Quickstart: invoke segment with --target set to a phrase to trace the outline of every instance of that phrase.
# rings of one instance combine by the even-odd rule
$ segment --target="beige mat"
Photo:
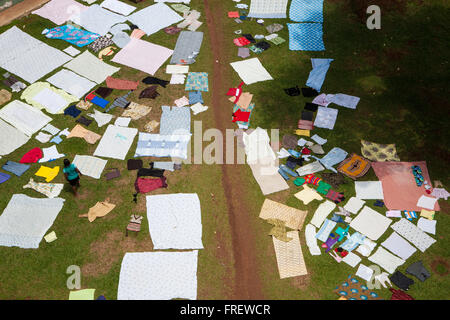
[[[308,273],[301,248],[300,240],[298,231],[291,231],[287,233],[287,237],[294,238],[288,242],[284,242],[272,237],[274,245],[279,273],[280,275],[280,279],[291,277],[306,275]]]
[[[271,200],[270,199],[266,199],[262,206],[261,211],[259,217],[263,219],[278,219],[284,221],[287,227],[296,230],[301,230],[306,216],[308,212],[306,211],[299,210]]]

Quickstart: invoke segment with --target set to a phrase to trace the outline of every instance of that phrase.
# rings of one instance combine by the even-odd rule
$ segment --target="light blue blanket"
[[[185,134],[190,134],[191,111],[189,107],[176,107],[162,106],[162,114],[160,122],[160,134],[165,135],[169,135],[178,134],[176,135]]]
[[[323,23],[323,0],[293,0],[290,7],[289,15],[290,19],[296,22],[318,22]]]
[[[288,23],[289,37],[289,49],[293,51],[324,51],[325,47],[323,41],[323,28],[321,23]]]

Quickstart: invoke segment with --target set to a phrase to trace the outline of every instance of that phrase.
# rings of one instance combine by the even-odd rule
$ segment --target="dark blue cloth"
[[[11,176],[7,174],[0,172],[0,184],[5,182],[10,179]]]
[[[378,201],[375,201],[374,205],[379,207],[383,207],[384,206],[384,202],[380,200],[376,200]]]
[[[64,115],[68,115],[73,117],[74,118],[78,117],[81,112],[81,110],[77,109],[75,105],[71,105],[73,106],[70,106],[64,110]]]
[[[189,104],[194,104],[199,102],[203,104],[204,102],[202,98],[202,95],[201,91],[193,91],[189,92]]]
[[[7,163],[1,168],[4,170],[13,173],[17,176],[20,176],[30,168],[30,165],[23,164],[12,161],[7,161]]]

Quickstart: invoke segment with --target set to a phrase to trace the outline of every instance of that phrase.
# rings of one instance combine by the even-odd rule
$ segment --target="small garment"
[[[313,112],[315,112],[319,109],[318,108],[319,105],[312,103],[306,102],[304,107],[304,111],[305,110]]]
[[[70,132],[70,133],[67,137],[67,138],[71,138],[76,137],[82,138],[87,142],[91,144],[95,144],[101,137],[101,136],[89,130],[82,127],[81,125],[77,124]]]
[[[294,149],[297,147],[298,143],[298,139],[296,136],[288,134],[285,134],[282,139],[282,143],[283,147],[285,147],[289,149]]]
[[[107,200],[101,202],[97,202],[94,206],[90,208],[87,214],[80,215],[80,217],[84,217],[87,216],[89,221],[89,222],[93,222],[96,218],[105,216],[110,212],[116,207],[116,205],[111,203]]]
[[[239,47],[238,50],[238,56],[242,58],[246,58],[250,56],[250,52],[249,48]]]
[[[447,200],[450,195],[449,191],[448,193],[444,188],[434,188],[431,194],[434,197],[438,199],[438,200],[442,198],[443,199]]]
[[[374,272],[374,270],[369,267],[365,266],[364,264],[360,264],[358,269],[356,273],[356,276],[358,276],[367,281],[371,281],[372,276]]]
[[[88,45],[88,48],[93,50],[96,53],[101,50],[107,47],[115,45],[114,44],[114,43],[111,38],[110,38],[106,35],[105,35],[97,38],[95,41]]]
[[[58,175],[60,168],[59,166],[55,166],[54,168],[47,167],[45,166],[41,166],[37,172],[34,174],[37,176],[45,178],[46,183],[47,182],[50,182]]]
[[[198,103],[198,102],[203,104],[204,102],[203,100],[201,91],[193,91],[189,92],[189,104],[193,104]]]
[[[112,105],[105,110],[105,112],[108,112],[116,107],[127,108],[131,103],[131,101],[128,101],[127,98],[131,95],[132,91],[129,91],[128,93],[117,98],[113,101]]]
[[[356,249],[359,245],[363,243],[366,236],[365,236],[358,232],[355,232],[348,238],[347,239],[341,246],[343,249],[348,251],[349,252],[350,252]]]
[[[233,41],[236,46],[241,47],[245,46],[251,43],[247,38],[243,37],[240,37],[233,40]]]
[[[115,168],[108,168],[110,169],[106,169],[106,171],[110,170],[105,175],[106,180],[108,181],[121,176],[119,169]]]
[[[128,127],[129,124],[131,120],[131,118],[121,117],[117,117],[115,122],[114,125],[117,126]]]
[[[314,145],[310,147],[311,151],[316,154],[324,154],[325,152],[322,147],[322,146],[318,144],[314,144]]]
[[[323,198],[315,189],[311,188],[306,185],[303,185],[303,190],[293,195],[298,199],[300,200],[306,205],[308,205],[311,201],[316,200],[323,200]]]
[[[12,173],[19,177],[24,173],[30,168],[30,165],[19,163],[12,161],[7,161],[5,165],[2,166],[3,171],[4,170]]]
[[[328,237],[335,227],[337,223],[331,220],[327,219],[325,219],[325,220],[315,237],[319,240],[323,242],[325,242],[328,238]],[[328,248],[326,252],[327,252],[332,249],[330,248]]]
[[[384,207],[384,202],[380,200],[376,200],[374,203],[374,206],[383,207]]]
[[[11,177],[10,175],[0,172],[0,184],[1,184],[9,180]]]
[[[301,114],[301,120],[305,120],[312,121],[314,116],[313,112],[309,111],[302,111]]]
[[[135,188],[138,193],[147,193],[160,188],[167,188],[166,177],[154,178],[156,177],[148,178],[138,177],[135,182]]]
[[[391,281],[393,283],[402,290],[407,291],[412,284],[414,284],[414,280],[413,280],[409,278],[399,271],[395,271],[389,278]]]
[[[308,130],[312,130],[313,128],[313,122],[308,120],[299,120],[298,123],[298,127],[299,129]]]
[[[159,123],[159,122],[155,120],[151,120],[151,121],[145,124],[144,129],[145,132],[150,132],[148,133],[152,132],[158,127]]]
[[[434,219],[435,211],[430,210],[422,209],[420,215],[421,216],[426,218],[430,220],[433,220]]]
[[[87,116],[94,118],[95,122],[96,121],[99,128],[105,125],[111,121],[113,116],[109,114],[100,112],[98,110],[94,109],[94,113],[87,114]]]
[[[414,298],[403,291],[402,290],[398,290],[393,288],[389,288],[389,289],[392,293],[391,299],[389,300],[415,300]]]
[[[208,108],[207,106],[204,106],[199,102],[191,106],[191,110],[192,110],[194,115],[195,115],[202,112],[206,111]]]
[[[63,184],[45,183],[38,183],[33,180],[33,178],[30,178],[29,183],[22,187],[25,188],[23,189],[30,188],[34,190],[43,194],[49,198],[53,198],[58,197],[64,186]]]
[[[282,30],[283,29],[283,25],[276,23],[266,26],[267,31],[270,33],[275,33]]]
[[[8,91],[4,89],[1,89],[0,92],[0,105],[2,105],[11,100],[12,96],[12,94]]]
[[[160,177],[158,178],[164,177],[164,174],[165,170],[156,169],[150,168],[142,168],[142,167],[138,169],[137,177],[145,176]]]
[[[112,88],[104,87],[99,87],[99,88],[95,90],[95,93],[101,97],[105,99],[106,98],[113,92],[113,90]]]
[[[381,284],[384,288],[388,288],[387,287],[386,283],[390,285],[388,286],[392,286],[392,284],[388,278],[389,274],[385,272],[380,273],[382,274],[375,275],[375,280]]]
[[[236,121],[244,122],[248,122],[251,114],[251,112],[244,112],[240,110],[238,110],[232,114],[233,120],[232,118],[232,122],[238,122]]]
[[[338,204],[345,200],[344,194],[342,193],[337,192],[331,189],[326,193],[325,197],[330,200],[337,204]]]
[[[136,90],[139,84],[139,82],[138,81],[134,81],[126,80],[115,78],[108,76],[106,79],[106,83],[107,87],[112,89],[127,90]]]
[[[65,156],[65,154],[63,154],[59,153],[55,145],[52,146],[47,148],[43,148],[42,150],[43,152],[43,156],[39,161],[39,163],[48,162],[61,158]]]
[[[430,210],[433,210],[437,201],[437,199],[436,198],[428,197],[424,195],[422,195],[418,200],[417,202],[417,206],[423,208]]]
[[[92,122],[93,120],[88,119],[83,116],[80,117],[80,118],[75,121],[78,123],[80,123],[86,126],[89,126]]]
[[[161,86],[165,88],[171,82],[169,81],[160,79],[156,77],[150,76],[148,76],[142,80],[143,83],[148,84],[156,84]]]
[[[316,190],[319,193],[323,195],[327,195],[328,191],[331,189],[331,185],[328,184],[323,181],[319,181],[318,186]]]
[[[139,169],[143,167],[143,161],[139,159],[129,159],[127,162],[127,169],[130,170],[135,170]]]
[[[138,120],[143,117],[147,115],[152,109],[152,107],[150,107],[140,104],[133,102],[131,102],[127,108],[126,107],[123,113],[122,112],[122,117],[128,117],[132,119],[133,120]]]
[[[75,106],[78,107],[80,109],[84,110],[88,110],[93,104],[91,102],[82,100]]]
[[[154,99],[160,95],[157,91],[157,88],[159,88],[155,85],[147,88],[140,92],[139,99],[147,98]]]
[[[74,118],[78,117],[81,112],[81,110],[77,109],[75,105],[71,105],[73,106],[70,106],[64,110],[64,115],[68,115]]]
[[[36,140],[37,140],[42,143],[46,143],[46,142],[50,141],[50,140],[52,136],[53,135],[42,133],[44,132],[39,132],[38,135],[35,136]]]
[[[274,226],[271,230],[270,229],[269,235],[273,236],[277,239],[284,242],[288,242],[292,240],[293,238],[287,236],[287,231],[286,226],[284,221],[277,219],[270,218],[265,221]]]
[[[39,161],[43,156],[43,153],[41,149],[39,148],[33,148],[24,155],[19,162],[23,164],[30,163],[35,163]]]
[[[416,226],[425,232],[435,235],[436,231],[436,220],[431,220],[421,217],[418,221]]]
[[[409,266],[406,270],[406,273],[410,274],[414,276],[420,281],[422,282],[429,278],[431,275],[429,271],[425,268],[422,262],[423,261],[417,261]]]
[[[50,143],[60,144],[62,141],[62,139],[59,135],[54,137],[50,140]]]
[[[270,48],[270,44],[268,42],[264,41],[261,41],[257,43],[254,45],[258,48],[263,50],[264,51],[265,51]]]
[[[182,32],[182,28],[180,28],[173,26],[169,26],[171,27],[167,27],[163,29],[165,33],[172,35],[174,35],[180,32],[181,30]]]
[[[300,89],[298,86],[294,86],[296,87],[292,87],[290,88],[284,89],[285,93],[290,96],[299,96],[301,94]]]
[[[302,93],[304,97],[315,97],[320,94],[318,93],[320,92],[316,92],[318,91],[314,89],[309,87],[305,87],[301,88]]]

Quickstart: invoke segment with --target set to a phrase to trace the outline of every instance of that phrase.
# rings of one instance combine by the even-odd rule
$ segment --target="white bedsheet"
[[[17,246],[23,248],[38,248],[40,242],[47,231],[51,226],[62,208],[65,200],[61,198],[34,198],[21,194],[14,194],[0,217],[0,246],[9,246],[7,247]]]
[[[122,15],[127,16],[133,12],[137,8],[121,1],[115,0],[105,0],[99,5],[104,8],[105,8]]]
[[[392,220],[388,218],[374,210],[369,207],[365,206],[357,216],[351,221],[350,226],[352,228],[374,241],[378,240],[378,239],[387,229],[392,222]]]
[[[31,83],[35,82],[47,74],[54,70],[73,58],[63,52],[52,47],[20,30],[20,29],[14,26],[0,34],[0,67]]]
[[[87,93],[91,91],[92,88],[96,86],[96,83],[89,80],[67,69],[63,69],[47,79],[46,81],[55,86],[80,99]]]
[[[181,194],[150,195],[146,197],[147,215],[150,235],[155,249],[203,249],[202,238],[202,230],[200,201],[197,194]]]
[[[14,100],[5,106],[0,110],[0,118],[1,118],[28,136],[31,136],[38,131],[53,119],[46,115],[44,113],[29,105],[18,100]]]
[[[100,179],[102,173],[107,163],[107,160],[85,155],[76,155],[72,163],[78,168],[83,175],[89,176],[96,179]]]
[[[368,258],[368,260],[379,265],[389,273],[394,273],[397,268],[401,265],[405,263],[405,260],[402,259],[392,254],[388,251],[383,248],[384,247],[379,246],[375,253]]]
[[[395,232],[393,232],[385,241],[381,243],[381,245],[396,255],[405,260],[406,260],[418,250],[407,241]]]
[[[124,160],[138,132],[138,130],[134,128],[123,127],[111,125],[110,124],[107,128],[94,153],[94,156],[97,156],[122,160]]]
[[[0,156],[7,155],[19,148],[25,144],[29,141],[30,137],[26,135],[18,129],[0,119]]]
[[[238,74],[244,82],[247,85],[262,81],[273,80],[272,76],[269,73],[263,66],[258,58],[253,58],[244,60],[230,63],[232,67]]]
[[[103,82],[107,77],[112,75],[116,72],[120,70],[120,68],[114,67],[102,61],[88,51],[87,50],[79,55],[71,61],[65,65],[65,68],[69,69],[82,76],[99,84]]]
[[[146,252],[126,253],[122,261],[119,280],[117,300],[168,300],[176,298],[195,300],[197,299],[197,271],[198,251],[190,251],[188,252]]]
[[[360,199],[384,199],[383,190],[381,181],[355,181],[355,183],[356,197]]]
[[[168,6],[163,3],[156,3],[156,4],[149,6],[134,13],[128,17],[129,21],[136,25],[148,35],[155,33],[162,29],[180,21],[184,18],[178,14]]]
[[[102,35],[107,34],[111,27],[116,24],[125,22],[128,19],[122,15],[112,12],[103,8],[97,4],[95,4],[88,7],[88,9],[72,16],[71,19],[73,22],[81,26],[88,31]]]

